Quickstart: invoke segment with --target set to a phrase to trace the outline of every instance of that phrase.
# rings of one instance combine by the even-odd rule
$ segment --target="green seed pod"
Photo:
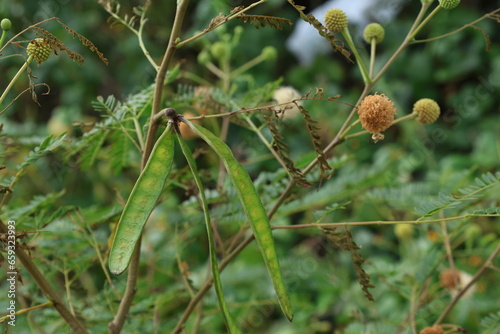
[[[385,30],[384,29],[380,24],[376,23],[370,23],[364,30],[364,34],[363,32],[364,39],[367,43],[371,43],[372,39],[375,39],[376,44],[380,43],[384,38],[385,34]]]
[[[172,125],[169,124],[154,146],[148,161],[136,182],[128,199],[123,211],[116,230],[109,256],[109,266],[110,270],[113,274],[118,275],[124,272],[128,266],[132,256],[135,247],[141,234],[142,230],[153,210],[161,194],[172,166],[174,153],[174,137]]]
[[[435,122],[438,118],[440,114],[440,108],[438,104],[434,100],[425,98],[419,100],[414,104],[413,108],[413,112],[417,115],[416,120],[423,124],[430,124]]]
[[[28,44],[27,48],[27,52],[28,56],[33,56],[33,60],[39,63],[40,64],[45,61],[49,58],[52,51],[52,49],[50,45],[46,39],[42,38],[38,38],[34,40],[33,40]]]
[[[460,4],[460,0],[439,0],[439,3],[441,7],[448,10],[452,9],[456,7]]]
[[[348,20],[347,16],[343,10],[336,8],[327,11],[324,18],[325,25],[327,29],[334,33],[341,32],[348,26]]]
[[[1,20],[0,25],[0,26],[3,31],[7,31],[11,29],[12,25],[11,21],[9,19],[5,18]]]
[[[276,59],[278,53],[275,47],[271,46],[268,46],[262,49],[261,55],[262,57],[269,61],[272,61]]]
[[[264,207],[251,179],[246,171],[234,157],[228,146],[216,136],[206,129],[187,120],[183,121],[208,144],[216,153],[223,162],[229,176],[236,189],[239,198],[252,229],[259,248],[260,249],[280,303],[281,308],[286,317],[292,322],[293,314],[289,297],[283,279],[269,221]]]

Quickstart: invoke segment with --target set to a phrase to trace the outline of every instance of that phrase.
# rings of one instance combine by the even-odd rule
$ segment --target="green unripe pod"
[[[3,31],[7,31],[11,29],[12,25],[11,21],[9,19],[5,18],[1,20],[0,24],[1,28]]]
[[[375,43],[377,44],[381,42],[384,38],[385,34],[385,30],[384,29],[380,24],[376,23],[370,23],[364,30],[364,34],[363,32],[364,39],[367,43],[371,43],[372,39],[375,39]]]
[[[278,53],[275,47],[271,46],[268,46],[262,49],[261,55],[262,57],[269,61],[272,61],[276,59]]]
[[[449,10],[449,9],[453,9],[459,5],[460,4],[460,0],[439,0],[439,3],[442,8]]]
[[[39,63],[40,64],[45,61],[49,58],[52,51],[52,49],[50,45],[46,39],[42,38],[38,38],[33,40],[28,44],[27,48],[27,52],[28,56],[33,56],[33,60]]]
[[[324,18],[325,25],[327,29],[334,33],[341,32],[348,26],[348,20],[347,16],[343,10],[336,8],[327,11]]]
[[[440,114],[440,108],[438,104],[433,100],[428,98],[424,98],[419,100],[414,104],[413,108],[413,112],[417,115],[416,120],[423,124],[430,124],[435,122],[438,118]]]

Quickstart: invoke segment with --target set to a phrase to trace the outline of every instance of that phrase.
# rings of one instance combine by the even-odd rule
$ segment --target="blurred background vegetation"
[[[500,170],[500,36],[497,21],[485,20],[477,25],[490,37],[490,45],[481,32],[471,28],[439,41],[410,46],[397,60],[373,90],[388,95],[396,104],[398,118],[411,112],[413,102],[424,97],[436,99],[443,113],[437,123],[424,127],[416,122],[404,122],[385,131],[385,140],[376,144],[366,136],[357,137],[338,147],[331,158],[337,169],[333,178],[312,189],[296,190],[295,199],[281,208],[272,223],[276,225],[327,222],[417,219],[414,208],[443,194],[452,195],[484,173]],[[425,225],[413,227],[408,237],[397,237],[391,225],[352,228],[353,235],[367,261],[365,269],[372,277],[374,302],[367,301],[356,280],[349,255],[331,247],[325,237],[315,229],[275,232],[278,249],[291,292],[296,315],[293,325],[286,322],[276,306],[267,279],[265,269],[255,245],[248,247],[222,275],[223,285],[236,317],[248,333],[330,333],[342,330],[346,333],[383,333],[410,332],[406,322],[413,289],[428,283],[430,298],[416,316],[419,329],[432,323],[451,297],[439,287],[439,272],[446,267],[441,226]],[[103,116],[91,106],[98,96],[114,95],[119,101],[150,87],[156,74],[140,49],[136,37],[121,24],[110,25],[109,16],[96,1],[10,1],[0,2],[0,18],[11,18],[13,34],[34,23],[54,16],[93,42],[109,61],[108,66],[53,21],[42,26],[85,57],[85,65],[78,65],[62,54],[52,57],[41,66],[31,65],[35,81],[48,83],[51,92],[44,96],[45,87],[37,88],[39,107],[26,93],[3,114],[2,163],[12,170],[46,135],[66,132],[75,143]],[[55,232],[39,235],[33,244],[43,261],[39,263],[53,281],[64,284],[62,272],[71,273],[74,302],[94,334],[106,332],[114,297],[92,249],[82,237],[83,226],[90,226],[104,253],[111,226],[134,183],[140,166],[140,155],[131,147],[123,165],[113,167],[109,162],[113,139],[108,139],[90,167],[84,171],[74,158],[64,159],[66,152],[56,151],[27,171],[7,206],[7,215],[21,214],[19,229],[41,229]],[[172,187],[146,229],[141,282],[125,333],[162,332],[172,328],[189,300],[175,258],[188,266],[195,287],[206,274],[207,249],[201,215],[195,201],[190,200],[192,183],[186,175],[185,161],[176,160],[178,188]],[[222,87],[217,78],[198,61],[198,54],[239,26],[244,27],[238,46],[232,49],[231,66],[237,68],[260,54],[265,46],[274,46],[278,52],[277,59],[259,64],[236,80],[233,98],[242,107],[253,107],[252,93],[270,82],[294,87],[302,94],[320,86],[328,96],[342,95],[341,101],[355,103],[363,87],[358,69],[339,54],[320,54],[311,65],[301,65],[285,45],[294,27],[285,26],[283,30],[257,29],[248,24],[234,21],[177,51],[173,62],[180,65],[181,75],[168,89],[165,105],[174,104],[180,113],[194,109],[188,103],[176,101],[175,94],[203,82]],[[271,205],[285,185],[285,175],[253,133],[232,123],[227,142],[254,177],[265,202]],[[457,267],[473,275],[498,241],[498,218],[477,218],[448,224]],[[446,322],[457,324],[474,333],[484,332],[484,319],[498,311],[498,272],[484,275],[471,299],[458,304]],[[440,12],[421,33],[430,37],[447,33],[499,7],[500,1],[464,1],[456,10]],[[158,64],[166,46],[175,9],[175,1],[152,2],[144,32],[145,45]],[[398,14],[384,25],[387,37],[378,47],[377,68],[386,62],[403,39],[419,9],[420,1],[403,1]],[[191,1],[182,34],[185,38],[205,28],[213,17],[238,5],[249,5],[252,1]],[[320,124],[323,143],[327,145],[342,124],[350,108],[341,104],[311,101],[304,105]],[[288,120],[281,129],[293,157],[301,168],[310,160],[311,143],[300,118]],[[227,241],[244,223],[234,202],[227,205],[214,208],[222,239]],[[49,309],[18,318],[25,328],[61,329],[56,312]],[[203,333],[225,332],[214,294],[204,301]],[[498,186],[482,197],[449,210],[449,215],[499,206]],[[298,20],[297,12],[284,1],[270,1],[252,12]],[[1,59],[0,87],[4,88],[22,64],[22,57]],[[35,285],[20,286],[22,305],[28,306],[45,302]],[[200,164],[206,169],[205,179],[209,185],[217,171],[217,162],[208,153]],[[16,83],[7,100],[11,100],[29,84],[26,77]],[[68,209],[69,214],[52,221],[53,208]],[[121,13],[130,13],[140,1],[122,3]],[[323,1],[295,1],[312,9]],[[357,42],[367,57],[369,48],[357,38]],[[346,208],[325,213],[338,202]],[[204,122],[212,130],[220,127],[212,122]],[[20,52],[12,46],[3,55]],[[36,37],[28,32],[21,39],[29,40]],[[114,282],[121,290],[124,276]],[[194,327],[194,319],[188,323],[187,333]]]

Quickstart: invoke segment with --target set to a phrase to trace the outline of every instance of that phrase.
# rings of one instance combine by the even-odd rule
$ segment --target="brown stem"
[[[494,259],[500,252],[500,243],[485,262],[483,265],[477,272],[468,284],[462,288],[449,304],[443,312],[435,322],[434,325],[440,324],[448,314],[458,301],[467,291],[479,278],[486,270],[490,266]]]
[[[154,116],[159,113],[161,107],[162,93],[167,70],[176,49],[176,41],[179,36],[189,0],[182,0],[178,5],[170,37],[166,51],[156,77],[152,109],[147,137],[142,158],[142,168],[144,168],[148,160],[154,145],[156,138],[156,134],[159,124],[159,119]],[[109,333],[115,334],[120,332],[123,327],[126,317],[132,304],[135,293],[138,274],[141,244],[141,238],[139,238],[132,257],[128,272],[127,280],[127,284],[124,296],[120,303],[118,312],[113,320],[108,326]]]
[[[15,253],[18,259],[39,287],[43,294],[52,302],[54,307],[64,320],[70,327],[73,333],[88,333],[83,324],[79,322],[67,308],[57,293],[52,287],[43,274],[38,269],[29,256],[25,251],[21,249],[21,245],[16,241]],[[0,233],[7,235],[9,235],[9,231],[6,225],[0,220]]]

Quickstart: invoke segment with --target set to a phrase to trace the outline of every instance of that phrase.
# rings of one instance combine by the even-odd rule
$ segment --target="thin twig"
[[[176,41],[179,36],[189,0],[182,0],[178,5],[169,41],[161,64],[156,77],[156,81],[151,113],[150,122],[143,154],[142,159],[142,169],[145,167],[153,148],[159,123],[154,116],[159,113],[161,106],[163,87],[167,71],[176,48]],[[127,284],[123,299],[121,300],[118,312],[113,320],[108,326],[110,334],[120,333],[133,300],[136,290],[136,286],[138,275],[140,253],[142,237],[140,237],[136,245],[129,267],[127,279]]]
[[[73,316],[57,293],[52,287],[45,277],[38,269],[31,259],[29,255],[23,250],[21,245],[16,241],[15,253],[18,259],[39,287],[42,292],[52,304],[64,320],[70,327],[73,333],[88,333],[83,324],[78,321],[78,319]],[[0,219],[0,233],[4,233],[8,236],[8,230],[5,224]]]
[[[476,273],[469,283],[464,286],[455,296],[453,299],[435,322],[434,325],[439,325],[444,319],[459,300],[467,291],[482,275],[489,267],[495,258],[500,252],[500,243],[484,263],[483,265]]]

